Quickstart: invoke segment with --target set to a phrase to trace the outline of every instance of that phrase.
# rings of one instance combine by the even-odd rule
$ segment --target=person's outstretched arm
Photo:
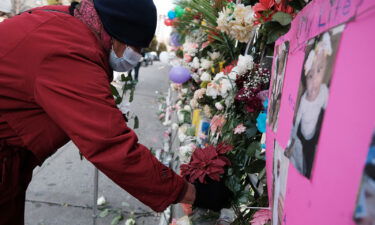
[[[194,201],[194,191],[192,185],[188,185],[182,178],[158,161],[145,146],[139,144],[135,132],[126,126],[123,115],[117,108],[110,90],[109,83],[105,70],[89,59],[72,53],[69,57],[60,54],[51,56],[45,59],[35,80],[35,100],[57,125],[61,127],[77,146],[83,155],[101,171],[116,183],[132,195],[156,211],[162,211],[172,203],[181,201],[186,202]],[[185,196],[188,189],[189,197]]]

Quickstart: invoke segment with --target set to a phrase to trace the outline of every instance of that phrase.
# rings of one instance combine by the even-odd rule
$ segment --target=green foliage
[[[275,13],[272,17],[272,21],[274,21],[278,22],[283,26],[289,25],[290,24],[292,20],[292,16],[290,14],[282,12],[279,12]]]
[[[214,4],[213,8],[213,3],[209,0],[180,0],[176,3],[184,8],[190,9],[185,11],[184,15],[180,17],[176,27],[177,32],[180,34],[182,43],[184,42],[185,37],[195,31],[200,30],[206,34],[205,38],[211,42],[210,44],[214,50],[222,53],[224,59],[230,62],[237,59],[237,55],[244,49],[246,45],[241,44],[239,49],[235,47],[235,40],[231,39],[225,34],[216,29],[217,25],[216,19],[217,21],[218,14],[227,3],[226,1],[216,1],[216,3],[220,2],[222,4]]]
[[[285,34],[289,31],[290,27],[290,24],[285,26],[281,25],[279,22],[275,21],[267,21],[263,26],[262,32],[263,34],[266,38],[266,42],[267,44],[271,44],[275,42],[279,37]]]
[[[103,218],[109,215],[109,211],[110,212],[108,208],[104,209],[104,210],[100,212],[99,217]]]
[[[135,116],[134,119],[134,129],[138,129],[139,127],[139,120],[137,116]]]
[[[307,4],[304,0],[291,0],[288,2],[289,6],[290,6],[296,10],[297,11],[299,11],[303,9]]]
[[[122,103],[124,100],[127,94],[129,93],[129,100],[128,98],[129,103],[133,102],[136,84],[130,75],[121,74],[120,76],[120,80],[122,83],[121,91],[119,93],[119,91],[116,87],[111,84],[110,85],[111,92],[115,99],[115,103],[118,105]],[[140,128],[139,127],[139,120],[137,116],[129,112],[125,115],[129,119],[134,119],[134,129]]]
[[[124,219],[122,215],[120,215],[122,214],[118,215],[112,219],[111,224],[111,225],[115,225],[120,224],[118,223]]]

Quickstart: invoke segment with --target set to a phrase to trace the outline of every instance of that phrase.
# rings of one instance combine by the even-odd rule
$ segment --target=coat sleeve
[[[121,112],[117,108],[110,91],[108,77],[104,69],[88,59],[74,56],[55,55],[50,57],[43,62],[40,70],[36,76],[34,94],[35,100],[56,124],[62,128],[77,146],[85,157],[112,180],[132,195],[154,210],[159,212],[178,200],[186,189],[187,185],[183,179],[158,161],[145,146],[138,144],[138,140],[134,131],[127,127]]]

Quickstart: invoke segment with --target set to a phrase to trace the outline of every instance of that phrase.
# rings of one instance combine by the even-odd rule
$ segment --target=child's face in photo
[[[324,76],[326,65],[327,58],[326,57],[323,51],[322,51],[315,57],[313,65],[311,69],[308,73],[306,77],[307,91],[306,89],[307,95],[307,99],[310,101],[314,101],[317,97],[319,93],[321,84],[322,84]]]

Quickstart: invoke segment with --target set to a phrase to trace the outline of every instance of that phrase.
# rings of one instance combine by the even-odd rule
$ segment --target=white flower
[[[232,80],[236,80],[237,78],[237,73],[235,72],[230,72],[228,75],[228,77]]]
[[[200,88],[202,89],[199,89],[194,92],[194,97],[192,97],[196,100],[203,98],[204,94],[206,93],[206,89],[204,88]]]
[[[210,69],[213,64],[213,62],[209,60],[205,59],[201,59],[201,66],[202,68],[208,70],[206,69]]]
[[[200,79],[203,81],[211,81],[211,75],[209,73],[205,72],[204,72],[201,77]]]
[[[182,88],[181,91],[182,94],[187,94],[189,89],[187,88]]]
[[[220,12],[217,20],[218,26],[217,28],[223,32],[229,35],[240,42],[247,43],[250,39],[252,35],[252,31],[255,25],[254,23],[255,21],[254,12],[251,6],[245,6],[242,4],[237,4],[233,11],[230,7],[225,8]]]
[[[221,56],[220,53],[221,52],[214,52],[210,53],[209,51],[208,55],[210,56],[211,60],[213,60],[213,61],[217,59]]]
[[[125,223],[125,225],[135,225],[136,223],[136,221],[132,218],[128,219],[127,219]]]
[[[240,76],[246,73],[247,71],[252,69],[254,64],[253,57],[251,55],[247,55],[243,56],[244,55],[240,55],[239,58],[237,65],[232,71],[235,72],[237,72]]]
[[[196,43],[190,42],[185,42],[183,46],[184,52],[191,56],[195,56],[195,55],[198,51],[198,45]]]
[[[215,105],[216,109],[220,111],[224,109],[224,107],[220,102],[216,102]]]
[[[197,108],[199,104],[198,104],[197,100],[193,98],[193,99],[190,100],[190,105],[193,109]]]
[[[195,148],[195,145],[193,144],[189,144],[187,145],[181,146],[179,149],[178,155],[179,153],[180,161],[183,163],[189,163],[191,158],[191,154],[192,155]]]
[[[234,85],[228,78],[222,78],[220,82],[220,93],[222,97],[226,98],[228,96],[228,92],[233,89]]]
[[[214,82],[212,82],[208,84],[207,87],[206,91],[206,95],[212,97],[214,99],[216,99],[219,94],[219,87],[220,89],[219,85]]]
[[[226,98],[225,100],[225,104],[228,108],[229,107],[234,103],[234,96],[233,95],[231,96]]]
[[[212,116],[211,109],[208,105],[206,105],[203,107],[203,111],[206,117],[207,116],[209,118],[213,117]]]
[[[224,8],[223,11],[219,12],[219,15],[217,20],[217,24],[218,24],[217,28],[223,32],[227,32],[226,33],[230,31],[229,21],[232,20],[232,16],[231,16],[233,12],[232,9],[228,8]]]
[[[198,58],[196,57],[194,57],[193,61],[190,63],[191,67],[195,69],[199,69],[200,67],[200,63]]]
[[[177,130],[179,127],[177,123],[173,123],[172,126],[171,126],[173,130]]]
[[[199,68],[197,72],[199,76],[200,74],[200,77],[203,73],[204,72],[206,71],[202,68]]]
[[[242,4],[237,4],[235,9],[233,13],[236,19],[236,21],[240,21],[245,23],[250,24],[252,25],[254,22],[254,12],[252,8],[252,6],[245,6]]]
[[[187,105],[185,105],[184,108],[184,110],[191,112],[192,108],[191,110],[191,106]]]
[[[104,196],[100,196],[97,200],[97,204],[98,206],[102,206],[102,205],[106,204],[106,200]]]
[[[226,76],[223,72],[219,72],[221,73],[216,74],[214,78],[214,81],[217,81],[224,77],[226,77]]]
[[[196,73],[194,73],[191,75],[195,82],[199,83],[201,81],[199,75]]]
[[[164,126],[168,126],[171,125],[172,121],[171,123],[171,120],[168,120],[162,123]]]
[[[182,142],[188,137],[186,133],[188,129],[188,125],[187,124],[183,124],[183,125],[179,127],[177,137],[178,135],[178,137],[180,141],[181,142]]]
[[[170,88],[171,86],[172,90],[176,91],[180,89],[181,88],[181,84],[173,83],[171,83]]]
[[[177,113],[177,118],[180,123],[184,122],[185,116],[185,114],[180,111],[182,110],[178,110]]]

